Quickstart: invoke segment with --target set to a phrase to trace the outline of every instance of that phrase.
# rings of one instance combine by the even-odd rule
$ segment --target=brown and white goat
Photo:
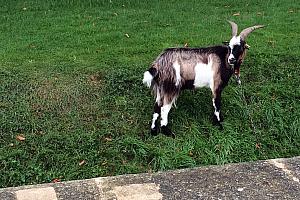
[[[203,48],[168,48],[161,53],[153,63],[150,69],[144,73],[143,83],[152,88],[154,94],[156,98],[153,117],[151,127],[151,133],[155,135],[159,133],[159,117],[161,117],[160,128],[163,134],[174,137],[175,135],[167,125],[168,123],[168,114],[173,104],[179,95],[180,91],[184,89],[192,89],[202,87],[210,87],[213,96],[214,118],[221,128],[221,118],[220,114],[221,100],[221,92],[227,84],[232,74],[235,74],[237,80],[240,85],[240,66],[246,54],[246,50],[249,47],[246,43],[245,39],[253,30],[264,27],[261,25],[254,26],[244,29],[238,36],[237,33],[238,25],[233,22],[229,21],[232,29],[232,37],[228,45],[214,46]]]

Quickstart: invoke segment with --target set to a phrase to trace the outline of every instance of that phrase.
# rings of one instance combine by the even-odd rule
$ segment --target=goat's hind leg
[[[164,135],[169,136],[173,138],[175,138],[175,135],[167,125],[168,125],[168,115],[175,100],[175,98],[170,101],[165,97],[163,102],[164,102],[162,107],[161,108],[161,130]]]
[[[159,118],[161,114],[161,104],[162,104],[160,92],[158,88],[156,90],[156,99],[154,107],[154,111],[152,120],[151,129],[151,134],[153,135],[157,135],[159,132]]]

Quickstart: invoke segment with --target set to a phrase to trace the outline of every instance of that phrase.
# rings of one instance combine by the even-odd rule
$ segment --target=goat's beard
[[[234,70],[234,74],[239,76],[240,72],[240,69],[239,68],[235,68]]]
[[[241,84],[240,75],[240,68],[238,67],[234,69],[234,73],[236,81],[239,85]]]

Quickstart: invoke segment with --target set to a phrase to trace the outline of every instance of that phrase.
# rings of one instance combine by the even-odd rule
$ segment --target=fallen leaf
[[[255,147],[257,148],[255,149],[260,149],[261,148],[261,144],[260,143],[256,143]]]
[[[10,143],[9,146],[12,147],[15,145],[12,143]]]
[[[193,156],[193,152],[191,151],[189,151],[189,156]]]
[[[236,13],[234,13],[233,16],[240,16],[240,12]]]
[[[54,183],[61,182],[61,180],[57,178],[54,178],[54,180],[53,178],[51,182]]]
[[[16,137],[17,140],[23,142],[21,141],[25,141],[25,136],[22,134],[18,135]]]
[[[87,162],[84,160],[82,160],[79,162],[79,166],[81,166],[85,164]]]
[[[108,142],[111,142],[112,140],[112,138],[106,137],[103,139]]]
[[[126,32],[125,36],[128,38],[130,37]]]
[[[188,47],[188,43],[186,43],[185,42],[184,47]]]
[[[94,82],[98,82],[102,79],[101,78],[100,74],[93,74],[95,75],[90,75],[89,77],[90,81]]]
[[[100,165],[104,166],[107,165],[107,162],[105,161]]]

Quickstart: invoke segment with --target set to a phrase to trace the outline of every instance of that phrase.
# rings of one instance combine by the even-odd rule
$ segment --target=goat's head
[[[232,32],[232,37],[228,45],[230,50],[230,53],[228,57],[228,62],[229,64],[234,66],[234,73],[237,79],[237,81],[240,85],[240,78],[239,80],[240,74],[240,66],[246,54],[246,50],[249,49],[250,46],[246,43],[246,39],[249,34],[256,29],[264,27],[263,25],[258,25],[246,28],[247,29],[242,30],[240,34],[238,35],[237,36],[238,31],[238,27],[237,24],[231,21],[227,21],[231,24]]]

